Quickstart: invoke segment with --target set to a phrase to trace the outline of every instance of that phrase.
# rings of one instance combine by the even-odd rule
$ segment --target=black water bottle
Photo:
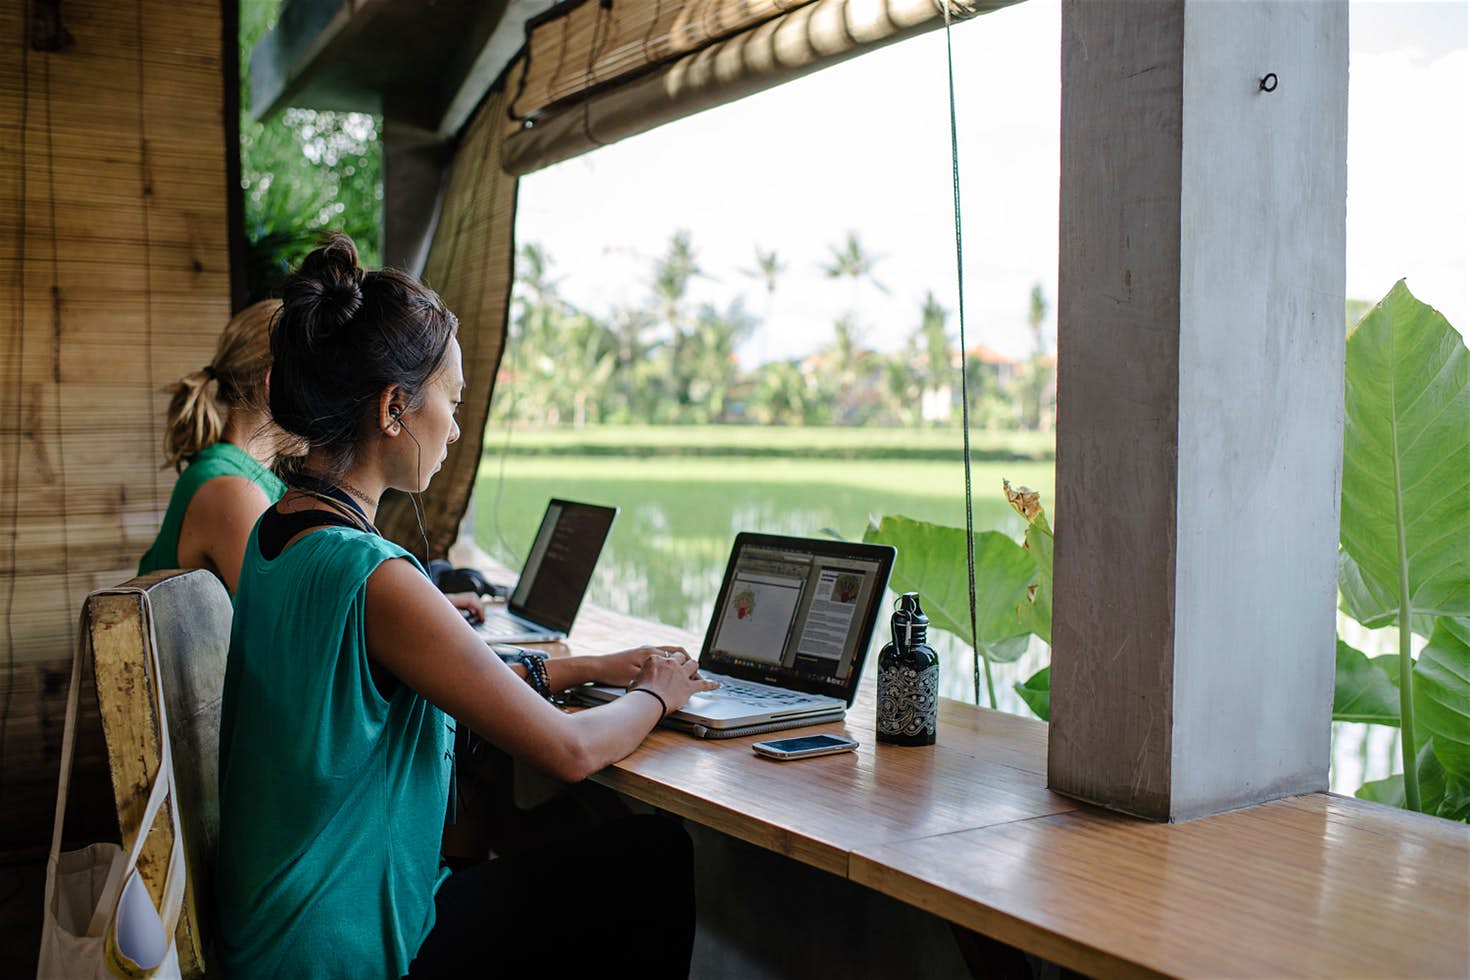
[[[926,643],[928,619],[921,609],[918,593],[902,594],[896,602],[891,621],[893,640],[882,648],[879,659],[877,727],[877,737],[880,742],[902,745],[931,745],[936,741],[939,680],[939,659],[936,652]]]

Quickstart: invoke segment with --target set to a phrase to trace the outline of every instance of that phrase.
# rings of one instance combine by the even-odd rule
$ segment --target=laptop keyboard
[[[706,692],[704,696],[715,696],[758,707],[763,707],[804,703],[814,699],[811,695],[774,688],[770,686],[721,675],[705,674],[716,681],[722,686],[714,691]]]
[[[483,636],[491,639],[523,635],[527,633],[529,629],[528,625],[507,615],[502,616],[489,616],[481,623],[477,625],[476,630]]]

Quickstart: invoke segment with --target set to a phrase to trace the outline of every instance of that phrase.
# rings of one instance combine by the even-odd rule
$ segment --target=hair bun
[[[331,233],[303,261],[299,269],[288,281],[283,292],[284,304],[298,315],[307,348],[314,350],[352,320],[363,305],[362,283],[365,272],[358,264],[358,253],[352,239],[341,233]]]

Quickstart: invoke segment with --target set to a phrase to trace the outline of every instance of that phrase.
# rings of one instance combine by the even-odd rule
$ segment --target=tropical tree
[[[830,247],[831,259],[820,267],[829,279],[845,280],[850,284],[851,296],[847,318],[856,324],[862,284],[867,283],[886,295],[889,289],[875,278],[874,271],[879,258],[867,251],[856,232],[849,229],[841,246]]]
[[[653,314],[668,339],[660,355],[671,398],[663,399],[657,409],[657,421],[679,421],[687,414],[691,399],[690,393],[696,356],[693,350],[694,315],[689,308],[688,293],[693,279],[705,275],[697,260],[689,231],[681,228],[672,235],[667,250],[654,263],[652,282]]]
[[[708,305],[701,307],[685,351],[688,381],[686,420],[701,423],[726,421],[727,399],[737,380],[738,366],[735,350],[753,330],[756,324],[738,299],[723,311]]]
[[[755,264],[753,268],[741,270],[743,275],[756,280],[762,285],[766,295],[766,299],[761,328],[761,343],[760,360],[762,364],[766,359],[766,348],[765,341],[773,319],[774,309],[774,298],[779,280],[786,270],[787,265],[775,250],[762,250],[758,245],[755,250]]]
[[[812,380],[803,375],[798,364],[792,361],[783,360],[764,363],[758,368],[753,391],[751,414],[756,421],[768,424],[795,425],[816,425],[828,420],[827,401]]]
[[[1049,382],[1052,370],[1045,362],[1046,347],[1041,328],[1049,308],[1042,285],[1038,283],[1033,285],[1029,299],[1027,322],[1032,334],[1033,350],[1027,362],[1017,374],[1015,387],[1023,428],[1038,429],[1042,427],[1043,411],[1043,394]]]
[[[930,290],[926,295],[921,311],[920,322],[909,342],[915,360],[920,364],[918,384],[924,396],[935,397],[948,389],[953,379],[952,349],[947,327],[948,312]]]
[[[869,419],[876,405],[869,370],[870,352],[863,347],[861,331],[852,316],[842,316],[835,322],[833,340],[820,354],[824,377],[832,387],[831,397],[834,403],[834,420],[841,424],[861,424]]]
[[[241,78],[240,156],[246,247],[246,290],[251,301],[277,295],[288,273],[327,230],[341,230],[352,236],[366,265],[377,265],[381,262],[382,182],[381,120],[377,115],[289,108],[259,123],[251,118],[248,70],[250,50],[276,20],[279,3],[269,0],[259,4],[241,4],[239,33]]]
[[[923,393],[925,389],[925,371],[920,367],[921,359],[919,348],[915,338],[911,337],[902,348],[882,360],[882,374],[888,407],[887,414],[891,422],[906,425],[918,424],[922,419]]]

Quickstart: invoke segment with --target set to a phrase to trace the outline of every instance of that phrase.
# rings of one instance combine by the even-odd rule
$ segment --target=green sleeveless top
[[[412,558],[407,551],[379,537],[339,526],[312,531],[268,561],[259,549],[257,522],[242,564],[221,705],[219,779],[220,830],[215,888],[219,922],[218,954],[228,977],[398,977],[404,974],[434,922],[434,894],[449,871],[441,869],[440,849],[449,793],[452,735],[446,715],[404,684],[385,701],[370,678],[364,623],[366,584],[371,573],[387,559]]]
[[[139,576],[158,570],[179,568],[177,551],[180,528],[188,507],[195,493],[209,480],[219,476],[238,476],[246,478],[260,486],[273,504],[283,496],[287,488],[279,478],[248,453],[232,444],[220,441],[202,450],[193,457],[176,482],[160,529],[153,545],[143,557],[138,568]]]

